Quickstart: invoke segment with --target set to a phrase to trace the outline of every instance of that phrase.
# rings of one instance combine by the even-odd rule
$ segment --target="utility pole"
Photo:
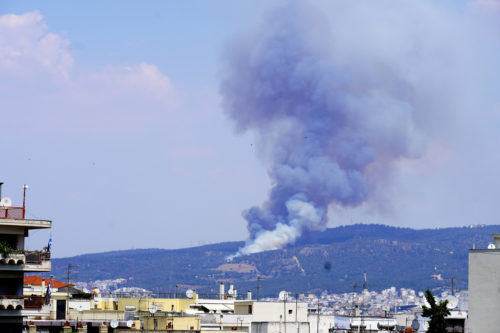
[[[296,305],[295,320],[297,328],[297,333],[301,332],[300,331],[298,321],[298,299],[299,295],[300,294],[296,293]]]
[[[299,295],[300,294],[296,293],[296,308],[295,317],[295,321],[298,322],[298,299]]]
[[[356,282],[355,284],[354,282],[353,288],[352,309],[352,315],[354,318],[355,314],[355,290],[357,286]]]
[[[288,295],[288,293],[285,293],[283,301],[284,301],[284,311],[283,315],[284,321],[284,333],[286,333],[286,322],[287,324],[286,319],[286,302]]]
[[[78,265],[74,265],[68,264],[67,273],[67,287],[66,285],[67,290],[67,294],[66,313],[66,320],[69,320],[69,310],[70,292],[70,283],[71,269],[74,268],[79,267]]]
[[[365,272],[364,275],[364,281],[362,291],[363,295],[362,296],[362,301],[363,309],[360,310],[360,328],[364,325],[363,312],[362,312],[365,307],[365,293],[367,282],[367,276]],[[364,333],[364,329],[363,327],[363,331]]]
[[[317,330],[316,330],[317,332],[315,333],[319,333],[319,325],[320,319],[319,321],[320,310],[320,306],[319,299],[318,297],[317,310]]]
[[[258,276],[257,279],[257,298],[256,296],[257,301],[260,300],[260,281],[262,280],[261,276]]]

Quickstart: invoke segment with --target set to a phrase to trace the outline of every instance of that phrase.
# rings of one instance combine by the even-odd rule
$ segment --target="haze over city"
[[[53,220],[52,236],[48,231],[33,231],[27,247],[38,248],[52,237],[54,257],[133,248],[177,248],[252,238],[239,255],[282,247],[294,242],[303,231],[356,223],[377,223],[416,228],[428,228],[497,223],[500,186],[498,149],[500,66],[500,1],[490,0],[461,1],[377,1],[295,1],[127,2],[4,2],[0,3],[0,102],[2,134],[1,180],[5,184],[1,193],[21,205],[23,184],[28,184],[27,217]]]

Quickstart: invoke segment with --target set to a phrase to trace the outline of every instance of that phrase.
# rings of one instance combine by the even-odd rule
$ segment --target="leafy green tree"
[[[450,313],[449,309],[447,308],[448,300],[443,301],[437,304],[435,298],[428,288],[425,292],[425,297],[430,306],[431,307],[423,306],[423,317],[430,317],[429,326],[427,333],[446,333],[446,326],[445,317],[449,315]]]

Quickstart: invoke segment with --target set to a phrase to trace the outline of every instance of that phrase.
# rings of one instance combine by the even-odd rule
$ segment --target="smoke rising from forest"
[[[456,83],[465,71],[459,69],[467,60],[456,51],[465,51],[466,47],[458,37],[464,22],[445,9],[429,2],[363,1],[358,3],[336,3],[317,8],[301,3],[294,2],[269,14],[265,19],[261,29],[252,35],[244,36],[229,45],[222,72],[221,92],[225,112],[234,122],[239,133],[249,131],[255,134],[258,154],[267,167],[272,186],[266,201],[243,212],[251,238],[236,256],[281,248],[296,241],[305,231],[324,229],[329,221],[329,206],[356,207],[366,202],[382,201],[380,188],[390,185],[395,162],[420,158],[436,135],[449,120],[461,99],[457,98],[469,85]]]

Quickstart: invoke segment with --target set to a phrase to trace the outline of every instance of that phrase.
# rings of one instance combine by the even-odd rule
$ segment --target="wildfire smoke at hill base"
[[[221,90],[224,110],[240,132],[251,131],[256,134],[258,154],[266,165],[272,185],[268,199],[259,207],[253,207],[243,212],[248,224],[250,240],[235,256],[282,248],[287,244],[292,243],[306,230],[321,230],[327,225],[329,205],[355,207],[366,202],[377,202],[380,189],[390,185],[394,163],[402,160],[419,158],[457,104],[460,87],[455,84],[460,60],[455,52],[459,43],[448,34],[458,27],[457,21],[442,8],[427,2],[363,2],[354,4],[334,4],[324,12],[303,3],[294,2],[269,14],[259,32],[233,42],[228,48],[222,75]]]

